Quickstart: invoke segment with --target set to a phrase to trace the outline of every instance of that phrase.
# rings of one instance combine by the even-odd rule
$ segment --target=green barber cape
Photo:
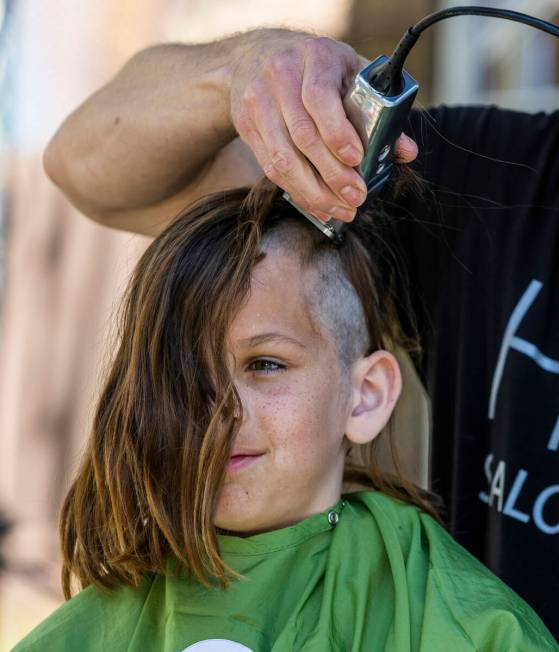
[[[386,651],[465,652],[484,650],[494,652],[559,650],[559,646],[530,607],[453,540],[433,519],[412,507],[375,491],[347,494],[329,510],[282,529],[249,537],[219,536],[219,543],[225,561],[247,579],[234,581],[228,590],[204,587],[183,577],[148,575],[137,588],[122,587],[108,596],[90,586],[60,607],[14,649],[18,652],[158,651],[165,652],[335,652]]]

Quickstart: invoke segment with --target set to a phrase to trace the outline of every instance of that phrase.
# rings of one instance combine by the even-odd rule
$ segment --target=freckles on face
[[[228,334],[228,344],[236,387],[243,407],[243,421],[233,446],[233,455],[225,481],[220,497],[215,525],[229,530],[251,532],[280,527],[327,508],[339,499],[345,454],[342,444],[348,411],[348,396],[333,343],[313,322],[306,303],[305,294],[311,281],[296,258],[272,251],[255,267],[249,297],[234,320]],[[250,453],[251,457],[241,458],[242,453]]]

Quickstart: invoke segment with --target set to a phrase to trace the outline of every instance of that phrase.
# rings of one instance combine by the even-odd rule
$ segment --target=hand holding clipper
[[[368,200],[375,198],[388,180],[393,167],[395,143],[401,133],[418,90],[418,84],[406,71],[402,70],[399,82],[393,83],[386,89],[377,89],[376,85],[384,86],[384,79],[381,75],[389,59],[382,54],[369,64],[358,73],[352,86],[344,98],[343,103],[348,117],[356,129],[363,143],[365,153],[362,162],[357,168],[366,183]],[[332,218],[323,222],[295,204],[287,193],[283,193],[285,198],[326,235],[336,241],[341,241],[347,222]]]
[[[389,58],[381,55],[357,74],[352,87],[343,101],[347,116],[358,132],[364,145],[365,155],[358,169],[367,185],[368,199],[375,198],[388,179],[393,165],[394,145],[404,125],[418,90],[418,84],[403,68],[404,61],[423,31],[442,20],[456,16],[471,15],[501,18],[525,24],[559,38],[559,26],[529,15],[511,10],[476,6],[459,6],[444,9],[429,15],[421,20],[406,32]],[[342,233],[346,223],[332,218],[323,222],[299,208],[285,192],[283,196],[324,233],[336,241],[342,240]]]

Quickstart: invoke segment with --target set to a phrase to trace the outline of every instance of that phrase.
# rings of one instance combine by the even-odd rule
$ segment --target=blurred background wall
[[[197,42],[261,25],[289,26],[344,39],[369,58],[390,51],[408,26],[446,3],[429,0],[233,0],[81,0],[0,0],[0,142],[1,146],[0,213],[0,529],[11,526],[1,541],[0,600],[0,651],[8,649],[61,602],[56,526],[58,508],[89,430],[111,316],[132,266],[149,243],[149,239],[107,229],[80,216],[45,176],[41,162],[42,151],[59,124],[85,97],[111,78],[133,53],[154,43],[167,40]],[[457,17],[423,35],[406,67],[421,83],[420,107],[435,102],[457,103],[493,101],[508,106],[533,110],[559,107],[557,44],[538,33],[499,21]],[[552,19],[557,17],[557,0],[492,2]]]

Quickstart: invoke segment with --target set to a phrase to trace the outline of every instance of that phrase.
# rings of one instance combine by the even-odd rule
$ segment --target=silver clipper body
[[[363,178],[367,187],[368,201],[376,197],[389,178],[394,162],[394,145],[403,129],[419,87],[417,83],[406,71],[402,71],[402,86],[398,95],[386,96],[375,89],[373,83],[376,75],[389,58],[382,54],[374,60],[358,73],[350,89],[342,101],[347,115],[359,134],[364,147],[364,156],[360,165],[356,168]],[[323,222],[295,204],[287,192],[282,195],[327,236],[338,242],[343,239],[343,231],[348,223],[332,218]]]

